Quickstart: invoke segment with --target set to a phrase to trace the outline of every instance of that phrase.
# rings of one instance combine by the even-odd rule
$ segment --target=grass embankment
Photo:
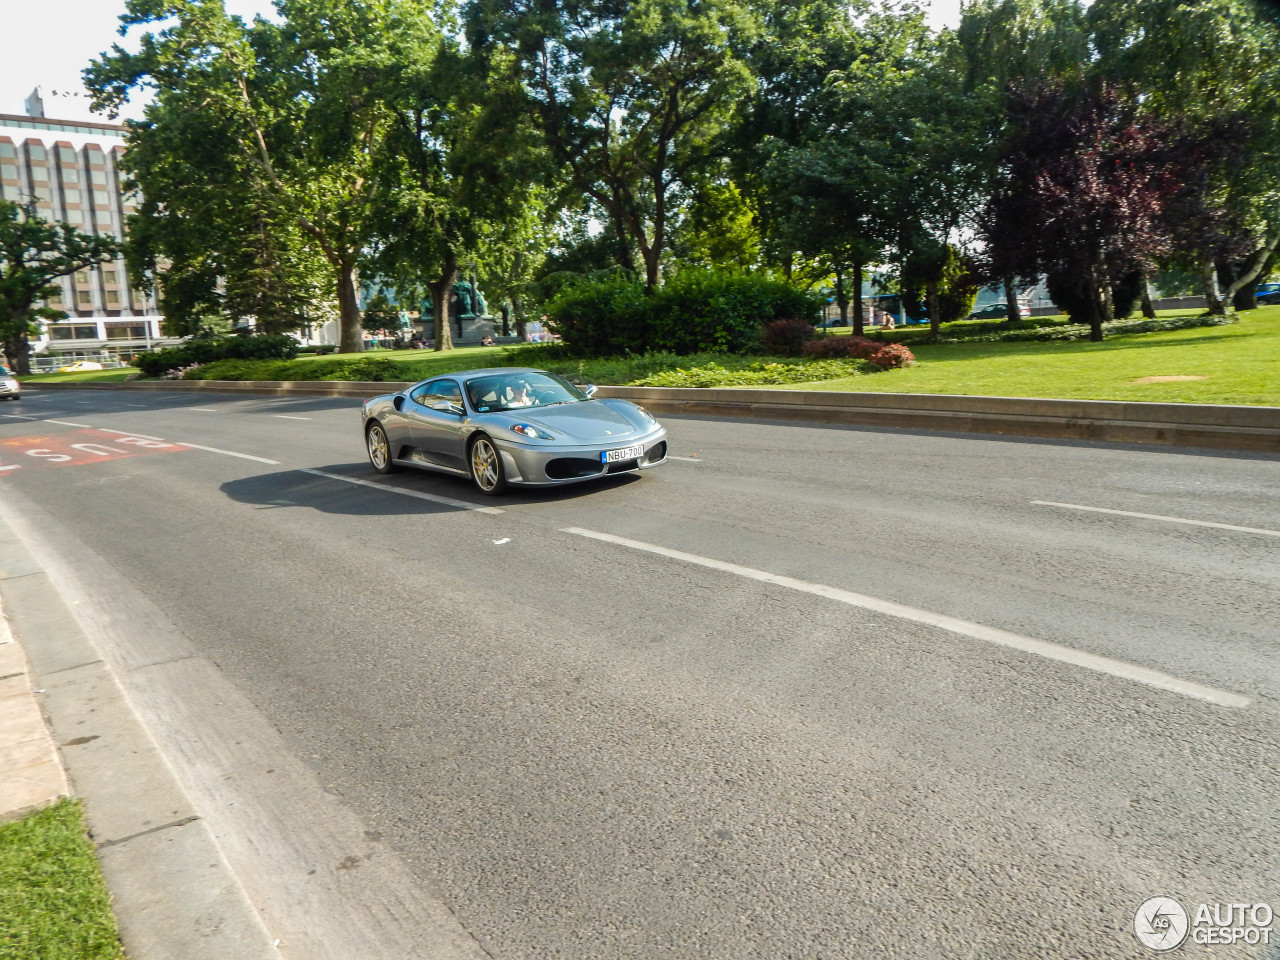
[[[802,389],[821,390],[1006,396],[1216,404],[1280,405],[1280,305],[1241,313],[1238,323],[1222,326],[1111,337],[1099,343],[1071,341],[996,343],[960,343],[912,346],[918,362],[914,366],[869,377],[847,378],[803,385]]]
[[[0,958],[7,960],[125,960],[108,894],[87,833],[80,802],[67,798],[57,804],[0,827]]]
[[[1240,313],[1238,323],[1222,326],[1112,336],[1100,343],[1079,341],[963,342],[911,345],[918,364],[904,369],[778,386],[784,389],[978,395],[1280,406],[1280,305]],[[730,370],[744,370],[773,361],[794,365],[794,360],[709,354],[690,357],[663,355],[571,361],[536,344],[516,347],[473,347],[442,353],[422,351],[375,351],[357,356],[302,356],[290,362],[223,361],[204,372],[233,379],[369,379],[412,381],[452,371],[496,365],[527,365],[550,369],[600,384],[629,384],[663,371],[717,364]],[[130,378],[128,370],[43,375],[34,380],[113,382]]]

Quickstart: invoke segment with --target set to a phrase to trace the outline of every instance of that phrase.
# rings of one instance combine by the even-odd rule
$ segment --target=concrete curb
[[[83,799],[96,852],[112,897],[122,941],[132,960],[265,960],[279,955],[212,836],[130,706],[127,698],[45,571],[4,521],[0,521],[0,597],[15,643],[25,651],[40,689],[40,701],[31,682],[0,707],[7,714],[39,717],[42,702],[53,737],[31,742],[48,780],[33,810],[71,792]],[[0,783],[11,774],[25,775],[26,766],[16,770],[0,769]],[[67,775],[59,791],[50,768]],[[0,755],[0,763],[32,759]]]
[[[598,396],[630,399],[659,414],[743,418],[935,431],[1273,453],[1280,453],[1280,407],[1044,399],[953,395],[846,393],[830,391],[723,388],[660,388],[601,386]],[[27,383],[31,389],[117,389],[174,392],[256,394],[281,396],[366,398],[403,389],[410,384],[394,382],[150,381],[108,384],[70,383]]]

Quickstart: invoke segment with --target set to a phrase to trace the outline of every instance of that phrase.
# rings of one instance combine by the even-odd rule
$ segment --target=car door
[[[413,443],[423,458],[434,464],[457,470],[465,470],[464,427],[466,418],[460,384],[452,378],[441,378],[422,385],[410,394]],[[443,408],[446,403],[450,405],[448,409]]]

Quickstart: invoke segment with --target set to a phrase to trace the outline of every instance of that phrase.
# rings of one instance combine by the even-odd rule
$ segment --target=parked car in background
[[[1004,302],[1000,300],[970,314],[968,319],[1008,319],[1008,308]],[[1030,309],[1025,306],[1019,305],[1019,317],[1026,317],[1030,315]]]
[[[14,377],[9,369],[5,365],[0,365],[0,399],[9,400],[16,400],[20,399],[21,389],[19,381]]]
[[[509,485],[546,486],[589,480],[620,472],[640,471],[662,464],[667,458],[666,430],[645,409],[624,399],[594,399],[595,387],[580,388],[549,372],[525,368],[490,368],[449,374],[420,382],[400,392],[370,399],[362,405],[363,436],[372,467],[384,474],[404,465],[468,477],[483,494],[499,494]]]
[[[1260,305],[1271,305],[1280,304],[1280,283],[1264,283],[1258,284],[1255,290],[1255,300]]]
[[[104,369],[103,364],[92,361],[86,361],[82,360],[57,369],[58,373],[69,372],[75,372],[95,370],[100,370]]]

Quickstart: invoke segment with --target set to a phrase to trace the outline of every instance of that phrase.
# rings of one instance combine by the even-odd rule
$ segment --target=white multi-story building
[[[111,124],[47,119],[38,89],[26,101],[27,116],[0,115],[0,199],[25,205],[34,200],[37,214],[46,220],[66,222],[84,233],[125,236],[125,216],[134,210],[134,201],[122,191],[119,159],[125,148],[125,127]],[[125,359],[140,351],[177,341],[160,335],[160,315],[153,298],[132,286],[122,259],[60,279],[60,294],[47,302],[50,307],[68,312],[65,320],[49,323],[44,335],[33,346],[33,352],[53,355],[59,363],[77,359],[106,360]]]

